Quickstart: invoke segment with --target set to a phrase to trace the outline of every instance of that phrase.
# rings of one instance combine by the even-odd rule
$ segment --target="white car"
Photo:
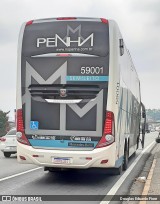
[[[16,133],[16,129],[11,129],[6,135],[0,138],[0,149],[4,154],[5,157],[10,157],[12,153],[13,154],[17,153],[17,144]]]

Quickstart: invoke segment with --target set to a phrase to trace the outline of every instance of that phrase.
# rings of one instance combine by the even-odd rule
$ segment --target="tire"
[[[121,174],[123,170],[122,165],[120,167],[116,168],[111,168],[107,169],[107,174],[112,175],[120,175]]]
[[[136,156],[136,152],[135,151],[132,155],[132,157],[135,157]]]
[[[142,150],[144,147],[145,135],[142,135],[142,140],[141,142],[142,146]]]
[[[139,148],[140,136],[138,136],[137,139],[137,150]]]
[[[44,167],[44,171],[48,171],[49,169],[49,167]]]
[[[11,155],[12,154],[8,152],[4,152],[4,156],[7,158],[9,158]]]
[[[157,137],[156,140],[157,143],[160,143],[160,137]]]
[[[128,149],[129,149],[127,144],[125,144],[124,154],[123,167],[124,172],[128,167],[128,163],[129,153]]]
[[[120,175],[121,174],[123,170],[122,166],[122,164],[119,168],[115,169],[115,175]]]
[[[61,172],[61,170],[51,169],[47,170],[50,172],[48,173],[57,173]]]
[[[66,170],[61,168],[48,167],[44,167],[44,171],[47,171],[52,173],[53,172],[61,172]]]

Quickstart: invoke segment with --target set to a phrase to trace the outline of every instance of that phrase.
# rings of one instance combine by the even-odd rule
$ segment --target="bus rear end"
[[[59,18],[55,19],[50,19],[30,21],[23,26],[20,36],[19,43],[18,75],[17,80],[17,138],[18,142],[17,153],[17,158],[20,163],[32,163],[40,166],[66,168],[114,167],[116,158],[115,151],[116,147],[115,143],[114,114],[108,110],[106,110],[107,102],[109,75],[109,25],[107,20],[103,19],[69,18]]]

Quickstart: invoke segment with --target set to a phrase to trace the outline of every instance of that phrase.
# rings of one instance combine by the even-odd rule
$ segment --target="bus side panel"
[[[132,61],[131,57],[127,49],[125,47],[124,50],[124,55],[120,56],[119,55],[120,71],[120,84],[119,105],[119,122],[117,126],[120,138],[120,143],[122,148],[119,149],[119,155],[123,155],[124,151],[125,139],[129,145],[129,156],[133,154],[136,150],[137,144],[137,139],[139,135],[140,115],[140,97],[139,80],[133,64]]]
[[[140,114],[140,97],[139,80],[133,64],[130,56],[125,47],[124,50],[124,54],[120,57],[119,41],[122,37],[118,28],[114,21],[109,21],[110,27],[110,51],[109,78],[108,93],[107,106],[107,110],[110,110],[114,112],[115,120],[115,132],[116,150],[117,158],[121,158],[124,154],[124,149],[125,137],[128,142],[130,147],[130,155],[135,152],[136,148],[137,138],[139,134]]]

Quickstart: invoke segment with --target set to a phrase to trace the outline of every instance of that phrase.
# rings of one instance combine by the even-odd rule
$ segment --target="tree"
[[[6,134],[9,130],[9,122],[8,121],[9,117],[7,116],[10,111],[8,112],[3,112],[1,109],[0,112],[0,136],[2,136]]]
[[[153,121],[159,121],[160,119],[160,109],[146,109],[147,118]]]

